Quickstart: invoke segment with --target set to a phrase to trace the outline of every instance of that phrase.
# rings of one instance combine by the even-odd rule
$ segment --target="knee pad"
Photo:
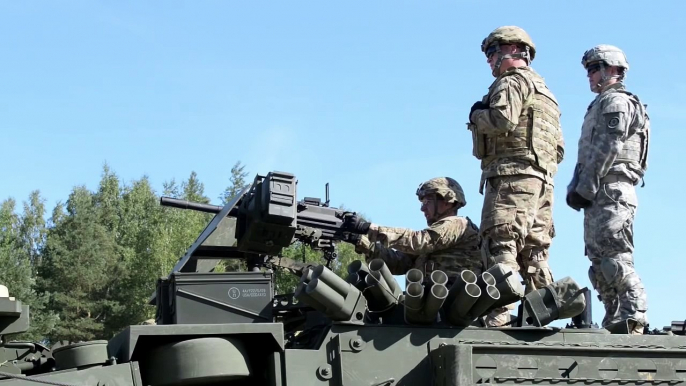
[[[623,276],[620,271],[622,267],[617,260],[608,257],[604,257],[601,261],[600,268],[603,276],[608,285],[615,286],[617,280]]]

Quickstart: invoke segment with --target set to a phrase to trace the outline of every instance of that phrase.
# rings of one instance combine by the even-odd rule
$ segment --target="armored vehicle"
[[[589,292],[567,277],[547,287],[525,294],[515,275],[499,264],[479,275],[467,270],[449,281],[444,272],[409,270],[404,289],[395,281],[382,260],[356,261],[349,265],[346,279],[329,270],[336,258],[336,243],[351,237],[343,230],[345,211],[329,206],[328,189],[325,200],[307,197],[298,201],[295,175],[273,171],[257,178],[224,207],[187,202],[163,197],[160,204],[216,214],[169,275],[159,280],[150,301],[157,309],[155,324],[130,326],[109,340],[74,343],[51,350],[37,343],[13,342],[6,338],[28,329],[28,306],[0,292],[0,316],[3,351],[0,385],[186,386],[191,385],[347,386],[448,385],[686,385],[686,341],[683,321],[643,336],[626,335],[626,324],[599,329],[591,321]],[[507,328],[484,328],[480,318],[494,308],[514,301],[518,304],[517,316]],[[311,265],[281,257],[282,250],[296,241],[322,252],[322,264]],[[274,269],[284,269],[301,277],[293,294],[274,294]],[[247,272],[213,272],[220,259],[242,259],[248,266]],[[572,318],[565,328],[549,327],[552,320]]]

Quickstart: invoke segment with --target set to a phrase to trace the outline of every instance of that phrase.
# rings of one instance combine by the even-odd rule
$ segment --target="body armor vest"
[[[647,169],[647,161],[649,144],[650,124],[645,105],[641,103],[637,96],[624,90],[616,90],[628,95],[635,109],[635,116],[627,133],[627,137],[622,148],[614,163],[626,163],[629,168],[636,171],[642,178]]]
[[[591,158],[589,153],[593,148],[592,143],[596,134],[596,126],[602,122],[602,104],[601,100],[609,94],[617,92],[626,95],[634,110],[633,116],[628,117],[630,127],[626,130],[626,139],[610,170],[609,174],[618,173],[613,167],[623,164],[627,169],[635,174],[630,173],[626,176],[638,183],[638,178],[643,177],[647,169],[647,161],[649,144],[650,124],[645,105],[641,103],[637,96],[623,89],[612,88],[605,91],[595,99],[589,108],[584,120],[579,146],[578,162],[582,163]]]
[[[433,270],[442,270],[448,275],[451,281],[464,269],[468,269],[478,274],[484,269],[481,251],[481,242],[478,227],[466,216],[467,226],[458,244],[453,245],[449,248],[438,250],[428,254],[418,255],[413,266],[429,276]],[[446,218],[448,219],[452,218],[459,219],[456,215]]]
[[[501,158],[519,159],[528,162],[542,170],[550,177],[554,176],[557,170],[557,165],[561,160],[558,156],[558,144],[562,142],[562,132],[560,126],[560,112],[557,101],[545,84],[543,78],[529,69],[516,68],[501,75],[491,86],[488,94],[484,99],[484,103],[488,104],[496,85],[503,77],[519,75],[528,83],[530,92],[528,96],[523,102],[518,124],[513,131],[497,135],[480,133],[473,129],[474,154],[476,158],[482,160],[482,165],[486,165]]]

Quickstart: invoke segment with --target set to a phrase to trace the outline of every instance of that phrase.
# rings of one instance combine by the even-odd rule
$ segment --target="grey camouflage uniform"
[[[591,202],[591,206],[584,209],[584,238],[586,254],[590,260],[589,278],[604,305],[606,313],[602,323],[603,327],[632,318],[642,325],[647,325],[647,299],[644,287],[634,268],[633,257],[633,223],[638,204],[635,188],[646,172],[650,123],[645,107],[636,96],[626,91],[621,82],[605,87],[590,105],[584,118],[579,144],[578,159],[575,177],[569,188]],[[642,326],[633,326],[631,333],[642,334]],[[613,48],[620,52],[616,47],[600,46]]]
[[[556,99],[546,85],[544,79],[529,66],[510,69],[497,77],[482,101],[489,109],[475,110],[470,116],[472,122],[468,126],[472,133],[475,157],[481,160],[482,175],[481,190],[485,187],[485,195],[481,221],[483,251],[489,266],[495,263],[504,263],[520,273],[526,282],[527,292],[540,288],[553,282],[553,276],[548,264],[550,243],[555,234],[552,215],[553,199],[553,179],[564,154],[564,145],[560,122],[560,113]],[[490,34],[482,45],[483,52],[496,41],[527,44],[531,50],[531,60],[536,52],[527,34],[517,27],[501,27]],[[494,311],[485,321],[490,326],[501,326],[510,319],[507,309],[515,308],[511,305]]]

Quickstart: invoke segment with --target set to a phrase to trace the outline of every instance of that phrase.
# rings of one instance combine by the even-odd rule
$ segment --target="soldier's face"
[[[421,209],[429,226],[438,220],[440,215],[446,213],[448,209],[452,208],[452,204],[450,204],[440,199],[435,196],[426,196],[421,202]]]
[[[592,63],[587,66],[587,75],[589,82],[589,86],[592,92],[596,93],[600,93],[603,87],[616,82],[615,76],[619,74],[617,67],[611,66],[605,66],[604,70],[607,77],[611,77],[604,84],[603,79],[603,73],[599,63]]]
[[[600,70],[600,64],[590,64],[587,68],[587,75],[591,91],[596,93],[599,92],[599,86],[602,81],[602,73]]]
[[[498,56],[496,47],[497,46],[493,45],[487,48],[485,54],[487,59],[487,63],[488,63],[491,69],[492,72],[495,66],[495,62],[497,61],[497,56]]]
[[[429,224],[434,216],[435,218],[436,208],[436,196],[427,196],[422,199],[421,203],[421,207],[420,209],[423,213],[428,224]]]
[[[516,45],[508,44],[500,44],[500,52],[499,54],[494,46],[489,47],[486,51],[487,62],[489,65],[492,73],[494,69],[500,56],[503,55],[513,54],[518,52],[518,49]],[[511,58],[507,58],[502,60],[498,73],[502,73],[514,65],[514,59]]]

